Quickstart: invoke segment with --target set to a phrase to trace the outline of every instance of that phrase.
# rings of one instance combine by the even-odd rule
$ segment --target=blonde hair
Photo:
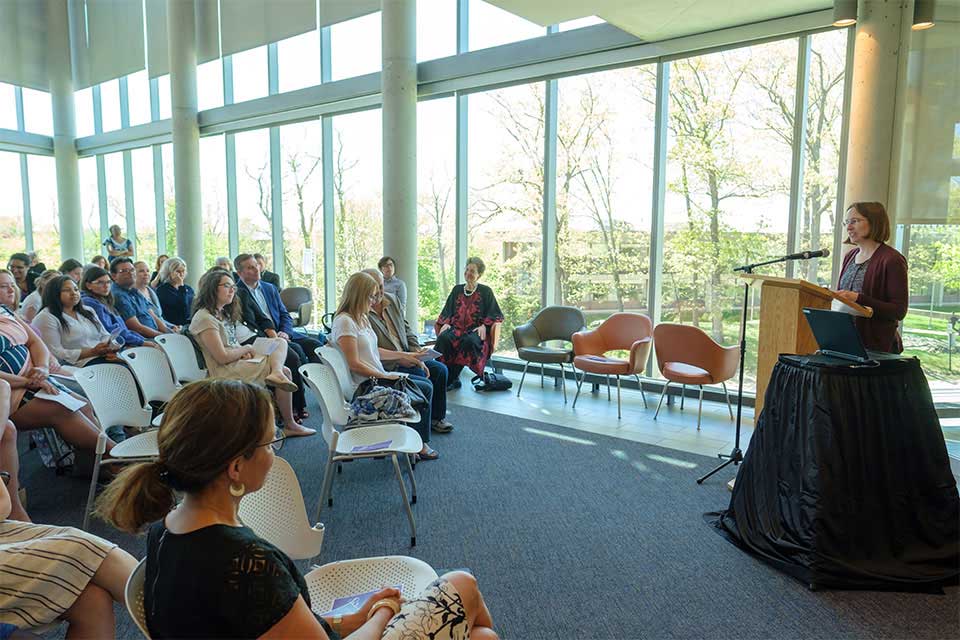
[[[20,302],[20,291],[19,287],[17,287],[12,304],[7,305],[10,310],[15,313],[19,310]],[[10,276],[13,281],[16,286],[16,278],[9,269],[5,268],[0,268],[0,274],[4,274]]]
[[[233,379],[208,378],[185,386],[168,402],[157,438],[159,457],[155,462],[137,464],[123,470],[97,499],[96,514],[120,530],[131,533],[141,531],[145,525],[163,518],[176,504],[175,491],[198,494],[217,479],[234,459],[240,456],[250,457],[261,444],[268,425],[273,425],[272,399],[264,387]]]
[[[356,272],[349,277],[344,287],[340,303],[336,311],[337,315],[344,313],[348,315],[356,322],[360,324],[366,321],[366,315],[369,303],[369,298],[379,291],[379,284],[372,276],[363,272]]]

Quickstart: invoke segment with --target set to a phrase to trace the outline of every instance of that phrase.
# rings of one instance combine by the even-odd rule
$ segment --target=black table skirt
[[[781,355],[766,392],[764,409],[741,467],[727,512],[714,514],[713,523],[731,542],[813,587],[925,590],[956,581],[960,570],[960,498],[925,377],[916,358],[883,361],[875,368],[851,367],[828,359]]]

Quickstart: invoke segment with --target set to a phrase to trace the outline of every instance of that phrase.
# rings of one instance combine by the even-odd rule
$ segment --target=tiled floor
[[[687,397],[682,412],[678,401],[669,407],[665,401],[657,420],[653,419],[659,394],[647,392],[648,409],[637,390],[622,390],[622,419],[617,418],[616,387],[611,389],[611,401],[607,401],[606,387],[602,385],[599,393],[590,394],[586,385],[574,409],[572,405],[576,389],[574,381],[567,380],[568,403],[564,406],[562,390],[554,387],[553,378],[547,378],[543,389],[538,375],[528,375],[520,397],[516,393],[520,378],[520,372],[503,371],[515,384],[509,392],[476,393],[468,383],[466,374],[462,376],[463,388],[449,393],[448,398],[453,414],[450,419],[455,425],[457,404],[599,434],[710,456],[731,451],[735,441],[735,422],[731,420],[725,403],[704,401],[701,431],[696,431],[697,399]],[[753,430],[753,409],[744,407],[741,448],[745,451]],[[735,404],[735,395],[731,387],[731,396]]]

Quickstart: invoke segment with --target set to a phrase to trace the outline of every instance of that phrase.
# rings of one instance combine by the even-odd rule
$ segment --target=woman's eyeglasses
[[[277,430],[275,434],[276,438],[266,443],[258,445],[258,447],[264,447],[268,446],[272,448],[275,452],[281,450],[286,439],[286,437],[281,430]]]
[[[229,291],[233,291],[237,289],[237,285],[229,283],[224,283],[219,285],[219,286],[224,288]]]

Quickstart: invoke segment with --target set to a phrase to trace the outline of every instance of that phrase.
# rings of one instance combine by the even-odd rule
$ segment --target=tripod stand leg
[[[697,479],[697,484],[702,484],[704,481],[731,464],[738,465],[743,459],[742,451],[738,448],[734,448],[727,460],[703,476]]]

